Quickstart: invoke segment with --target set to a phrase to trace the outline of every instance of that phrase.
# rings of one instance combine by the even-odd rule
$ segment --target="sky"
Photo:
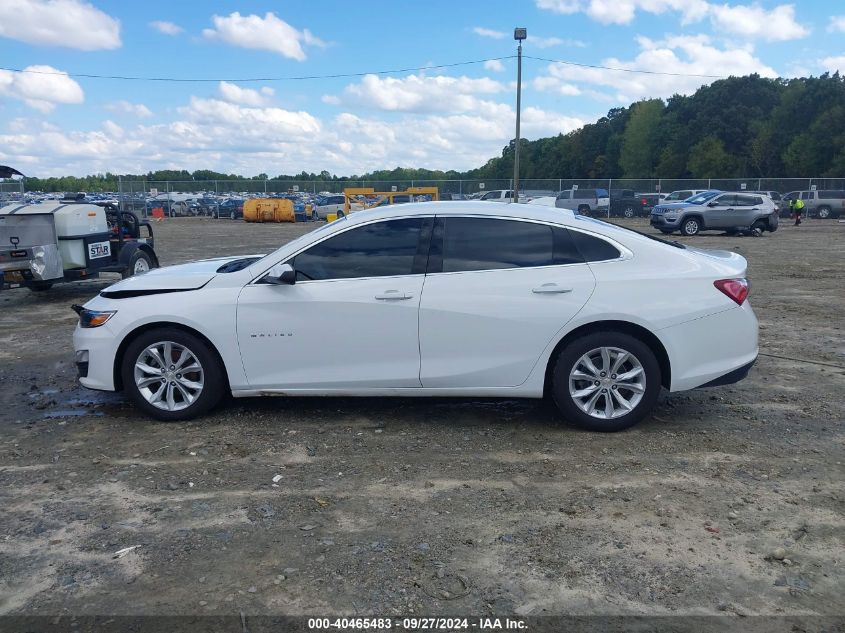
[[[395,166],[464,171],[497,156],[514,136],[516,76],[514,27],[526,27],[529,35],[523,46],[522,137],[532,139],[570,132],[618,107],[640,99],[691,93],[720,76],[756,73],[768,77],[797,77],[845,70],[845,1],[830,0],[723,2],[703,0],[391,0],[246,0],[242,1],[0,0],[0,139],[0,161],[32,176],[139,173],[160,169],[206,169],[249,176],[328,172],[347,176]],[[82,75],[204,79],[200,82],[135,81],[86,77]],[[547,60],[561,60],[610,69],[568,65]],[[622,69],[686,75],[631,73]],[[426,68],[387,74],[377,71]],[[477,60],[486,62],[431,68]]]

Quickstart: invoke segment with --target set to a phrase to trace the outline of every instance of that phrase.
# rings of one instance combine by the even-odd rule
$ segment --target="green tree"
[[[622,168],[623,176],[631,178],[642,178],[652,176],[661,150],[658,146],[658,135],[664,108],[663,100],[658,99],[639,101],[631,107],[631,113],[623,136],[619,161]]]
[[[713,178],[734,176],[735,159],[728,154],[722,141],[714,136],[708,136],[698,143],[691,149],[688,160],[688,170],[694,178]]]

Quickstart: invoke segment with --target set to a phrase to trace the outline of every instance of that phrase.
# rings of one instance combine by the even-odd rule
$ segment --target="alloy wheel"
[[[581,411],[593,417],[601,419],[615,419],[623,416],[635,409],[642,399],[646,389],[646,376],[642,363],[632,353],[617,347],[598,347],[584,354],[576,362],[569,373],[569,395]]]
[[[161,341],[149,345],[139,354],[134,366],[134,376],[135,384],[139,392],[146,401],[157,408],[167,411],[177,411],[187,408],[199,398],[204,386],[204,370],[198,358],[189,348],[171,341]]]

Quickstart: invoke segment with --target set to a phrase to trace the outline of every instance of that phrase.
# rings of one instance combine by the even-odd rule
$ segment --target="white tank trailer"
[[[106,209],[98,205],[70,202],[53,201],[38,204],[20,205],[12,204],[0,208],[0,290],[24,286],[36,290],[43,290],[58,282],[97,277],[100,272],[120,272],[127,276],[158,265],[153,246],[152,230],[148,223],[139,221],[134,214]],[[140,230],[141,225],[148,227],[149,238],[141,238]]]

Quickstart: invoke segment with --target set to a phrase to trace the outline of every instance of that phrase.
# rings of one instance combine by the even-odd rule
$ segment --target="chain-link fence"
[[[512,190],[513,182],[511,178],[477,180],[396,180],[392,181],[344,180],[311,181],[307,180],[224,180],[152,181],[120,180],[109,198],[117,198],[123,206],[146,216],[154,205],[165,206],[167,215],[208,215],[219,217],[222,208],[244,198],[295,194],[307,197],[315,197],[321,194],[342,194],[345,188],[368,187],[378,191],[404,191],[410,187],[437,187],[443,199],[459,199],[482,196],[492,191]],[[786,193],[800,191],[845,190],[845,178],[748,178],[726,179],[572,179],[566,178],[544,179],[521,179],[519,183],[519,198],[555,195],[559,192],[574,189],[608,192],[612,203],[606,211],[611,214],[614,200],[633,194],[668,194],[672,192],[713,189],[728,191],[757,191]],[[0,204],[21,200],[31,201],[39,197],[26,186],[26,181],[0,181]]]
[[[15,202],[20,202],[25,199],[24,190],[24,180],[0,180],[0,207]]]

